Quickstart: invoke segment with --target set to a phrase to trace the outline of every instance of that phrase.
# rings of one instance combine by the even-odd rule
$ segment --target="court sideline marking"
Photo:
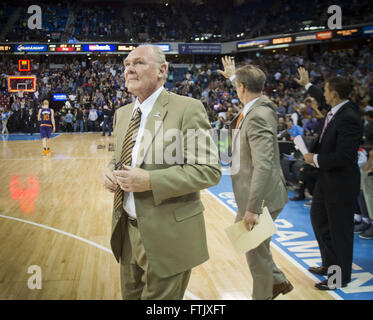
[[[109,249],[101,245],[94,242],[75,235],[56,228],[50,227],[46,225],[41,224],[30,221],[17,218],[0,214],[0,217],[7,219],[13,220],[33,225],[42,228],[56,232],[64,235],[81,241],[98,248],[111,254],[112,254],[112,250]],[[199,297],[186,290],[185,295],[185,297],[189,297],[193,300],[201,300]]]

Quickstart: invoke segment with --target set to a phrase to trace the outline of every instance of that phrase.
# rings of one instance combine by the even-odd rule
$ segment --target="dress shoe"
[[[363,219],[362,221],[354,226],[354,233],[357,234],[361,234],[365,232],[367,230],[368,230],[371,225],[372,224],[365,222]]]
[[[310,267],[308,270],[312,273],[320,275],[327,275],[327,268],[323,267]]]
[[[283,294],[284,295],[290,292],[293,288],[292,284],[288,281],[286,281],[279,284],[274,284],[273,287],[273,295],[272,299],[275,299],[279,294]]]
[[[363,233],[359,235],[360,238],[369,240],[373,240],[373,224],[371,223],[369,228],[363,232]]]
[[[315,284],[315,287],[320,290],[335,290],[340,288],[330,287],[328,284],[328,280],[324,280],[324,281]],[[342,288],[347,286],[348,282],[342,282],[341,286]]]

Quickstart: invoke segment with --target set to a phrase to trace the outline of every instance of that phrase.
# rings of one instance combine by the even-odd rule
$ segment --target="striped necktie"
[[[116,165],[116,169],[121,169],[122,165],[131,166],[132,158],[132,154],[133,148],[136,142],[136,138],[139,128],[141,120],[141,111],[138,107],[136,114],[132,118],[129,124],[122,146],[120,162]],[[124,191],[118,186],[115,192],[114,199],[114,209],[116,210],[121,207],[122,207],[123,203],[123,199]]]
[[[332,118],[333,114],[331,111],[329,111],[325,120],[324,126],[321,134],[319,140],[320,143],[321,141],[327,127],[328,123],[329,123],[331,118]]]

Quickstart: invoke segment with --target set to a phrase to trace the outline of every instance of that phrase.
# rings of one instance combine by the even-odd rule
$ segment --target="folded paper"
[[[270,237],[277,232],[276,227],[269,212],[267,207],[264,207],[261,215],[259,215],[259,223],[255,225],[253,229],[250,231],[245,227],[242,220],[225,229],[225,231],[232,244],[238,253],[244,253],[253,249],[260,245],[264,241]]]

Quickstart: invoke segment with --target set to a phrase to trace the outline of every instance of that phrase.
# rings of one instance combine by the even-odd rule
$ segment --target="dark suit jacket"
[[[362,137],[362,126],[360,116],[355,107],[351,102],[346,102],[333,117],[327,127],[321,142],[317,141],[312,148],[310,152],[318,154],[318,162],[319,166],[318,181],[322,187],[327,198],[330,202],[337,201],[351,202],[356,200],[360,187],[360,173],[357,162],[358,158],[358,150]]]

